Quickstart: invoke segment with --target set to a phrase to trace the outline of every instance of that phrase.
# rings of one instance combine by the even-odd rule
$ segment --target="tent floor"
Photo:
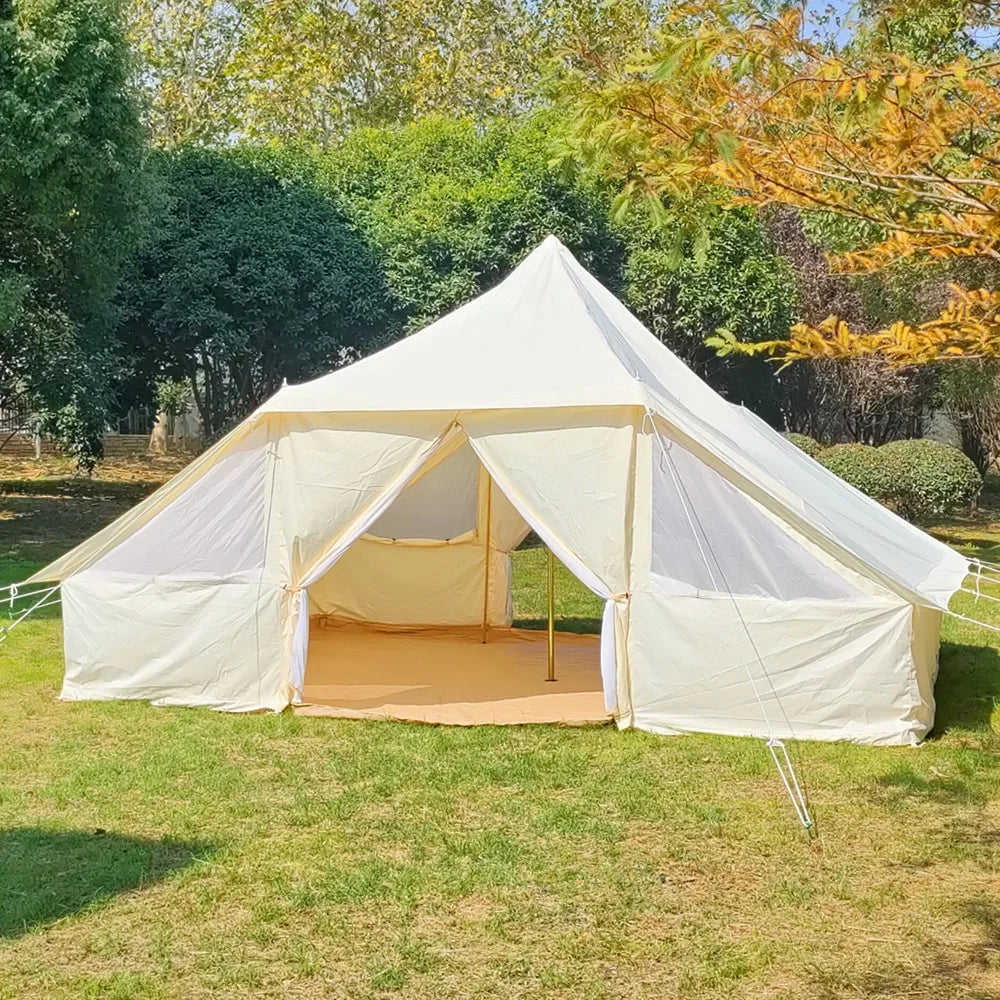
[[[492,628],[485,646],[479,628],[395,629],[337,622],[322,628],[313,620],[302,704],[294,708],[298,714],[373,719],[392,719],[456,725],[547,723],[584,724],[609,721],[601,693],[599,636],[556,633],[556,682],[547,682],[547,635],[544,631]]]

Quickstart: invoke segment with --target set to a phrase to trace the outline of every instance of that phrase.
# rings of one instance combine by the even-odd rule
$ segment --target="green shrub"
[[[815,458],[828,469],[869,496],[881,502],[886,502],[890,495],[890,484],[879,449],[868,445],[853,443],[835,445],[822,450]]]
[[[973,501],[982,487],[982,479],[973,462],[957,449],[928,439],[894,441],[878,448],[861,444],[841,444],[822,450],[816,457],[821,464],[869,496],[890,506],[903,516],[915,520],[938,516]]]
[[[981,490],[982,478],[974,463],[958,449],[930,439],[915,439],[892,442],[877,448],[879,462],[883,467],[889,483],[888,500],[900,514],[911,519],[921,519],[940,515],[960,506],[971,504]]]
[[[813,438],[807,435],[791,432],[787,432],[783,434],[786,439],[808,455],[813,458],[817,458],[822,451],[827,450],[820,443]]]

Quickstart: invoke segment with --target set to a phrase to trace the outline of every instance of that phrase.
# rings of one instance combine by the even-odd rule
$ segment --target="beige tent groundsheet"
[[[455,725],[557,723],[575,725],[608,721],[611,717],[605,708],[600,673],[600,641],[598,636],[556,633],[556,682],[547,682],[547,634],[542,631],[493,627],[485,645],[479,628],[391,628],[340,622],[313,622],[302,704],[295,709],[298,714],[403,720]]]

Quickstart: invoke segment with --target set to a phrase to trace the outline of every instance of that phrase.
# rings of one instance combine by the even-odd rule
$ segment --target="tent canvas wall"
[[[932,726],[940,615],[966,575],[965,559],[836,478],[754,416],[720,398],[650,334],[555,238],[549,236],[504,282],[415,335],[328,376],[280,390],[240,426],[142,504],[34,577],[62,583],[66,661],[64,698],[134,698],[236,711],[280,710],[294,700],[304,681],[311,611],[382,623],[459,627],[480,620],[487,560],[492,581],[486,615],[498,627],[510,622],[510,551],[531,527],[567,567],[604,601],[600,657],[606,705],[622,728],[916,743]],[[488,530],[484,495],[494,489]]]

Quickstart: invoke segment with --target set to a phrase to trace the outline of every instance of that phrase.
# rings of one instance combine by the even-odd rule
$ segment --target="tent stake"
[[[492,514],[491,510],[492,502],[492,480],[487,472],[487,486],[485,532],[485,562],[483,612],[482,629],[482,644],[486,644],[487,640],[489,612],[489,600],[491,549],[491,524]]]
[[[554,583],[555,575],[554,566],[555,562],[552,550],[548,548],[547,565],[548,617],[548,672],[546,680],[550,682],[556,681],[555,664],[554,625]]]

